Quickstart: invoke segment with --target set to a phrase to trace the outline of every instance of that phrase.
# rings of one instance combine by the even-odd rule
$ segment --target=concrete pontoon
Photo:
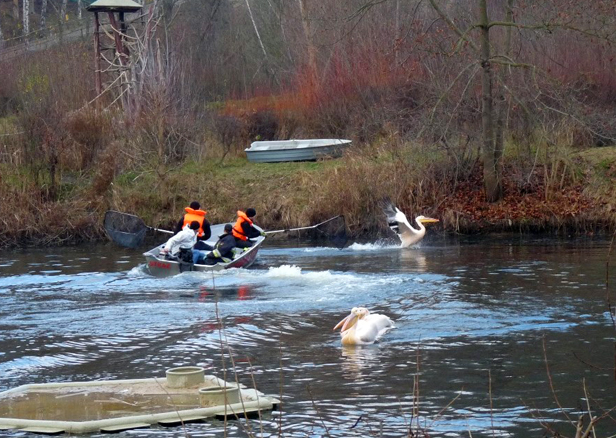
[[[168,370],[165,378],[38,384],[25,385],[0,393],[0,430],[18,430],[43,434],[109,432],[118,432],[131,429],[148,428],[154,425],[173,426],[188,422],[202,421],[212,417],[241,417],[274,409],[279,400],[252,389],[205,374],[202,367],[187,366]]]

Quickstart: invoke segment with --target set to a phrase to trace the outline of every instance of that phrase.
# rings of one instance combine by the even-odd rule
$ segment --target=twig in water
[[[350,429],[354,429],[359,423],[362,419],[363,418],[363,414],[361,414],[356,421],[353,426],[350,427]]]
[[[542,340],[543,351],[544,355],[544,360],[546,368],[546,371],[551,391],[554,399],[558,407],[565,416],[570,423],[574,425],[574,423],[565,410],[562,406],[558,398],[554,387],[547,357],[547,353],[545,339],[545,335]]]
[[[311,403],[313,407],[313,408],[316,412],[319,419],[325,431],[326,436],[331,438],[331,437],[329,429],[325,423],[325,422],[321,413],[315,403],[314,398],[309,385],[308,386],[307,384],[306,389],[310,397]]]
[[[492,389],[491,370],[492,369],[488,369],[488,373],[489,393],[490,413],[492,436],[494,436],[494,429],[493,408]]]
[[[166,394],[170,401],[174,409],[177,414],[181,424],[184,434],[186,438],[189,438],[184,421],[182,419],[177,406],[174,402],[173,399],[169,393],[163,385],[159,382],[157,378],[154,378],[155,381],[159,386]]]
[[[220,318],[218,305],[218,301],[216,298],[215,303],[215,308],[216,318],[219,324],[219,336],[221,359],[223,371],[223,379],[226,383],[227,379],[227,371],[225,359],[224,354],[224,347],[222,337],[223,326],[222,321]],[[224,437],[228,436],[227,435],[227,405],[225,402],[224,413]]]

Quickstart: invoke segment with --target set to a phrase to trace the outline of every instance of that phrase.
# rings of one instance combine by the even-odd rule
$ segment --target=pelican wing
[[[389,199],[385,199],[382,203],[382,207],[387,219],[389,227],[398,235],[401,240],[403,247],[407,247],[419,241],[423,236],[422,230],[415,230],[410,224],[405,214],[394,205]]]
[[[405,214],[396,207],[389,199],[382,200],[382,208],[387,218],[388,224],[391,229],[398,234],[401,234],[411,229],[411,227]]]

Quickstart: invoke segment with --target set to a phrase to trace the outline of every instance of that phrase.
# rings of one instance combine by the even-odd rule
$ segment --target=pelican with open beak
[[[387,218],[389,227],[397,234],[401,241],[401,247],[406,248],[419,242],[425,236],[426,230],[424,224],[440,222],[438,219],[422,216],[418,216],[414,219],[418,226],[417,230],[410,224],[405,214],[391,203],[389,200],[383,200],[383,210]]]
[[[341,329],[341,339],[342,345],[363,345],[372,344],[386,332],[395,326],[389,317],[379,314],[371,314],[367,308],[363,307],[354,307],[349,315],[339,322],[334,328],[334,330]]]

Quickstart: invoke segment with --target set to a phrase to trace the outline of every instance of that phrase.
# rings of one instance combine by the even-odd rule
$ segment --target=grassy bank
[[[132,213],[142,217],[148,225],[170,229],[190,201],[199,200],[205,207],[212,224],[234,220],[236,210],[252,206],[259,212],[258,223],[267,229],[307,226],[339,214],[345,215],[351,238],[372,239],[383,235],[389,231],[379,206],[380,199],[388,196],[410,217],[421,214],[438,217],[441,221],[432,232],[485,233],[497,231],[584,234],[614,230],[616,222],[616,147],[561,151],[558,159],[537,149],[530,150],[527,157],[511,148],[504,171],[504,199],[492,204],[484,202],[480,167],[476,160],[469,160],[464,165],[445,151],[387,138],[370,144],[355,145],[340,159],[315,162],[258,164],[249,162],[240,155],[209,154],[201,159],[189,159],[173,164],[162,164],[154,161],[127,164],[127,158],[116,144],[102,150],[89,170],[57,172],[53,198],[49,192],[49,174],[26,166],[3,165],[0,174],[0,192],[2,197],[0,242],[1,246],[59,245],[106,239],[102,225],[103,213],[109,209]]]

